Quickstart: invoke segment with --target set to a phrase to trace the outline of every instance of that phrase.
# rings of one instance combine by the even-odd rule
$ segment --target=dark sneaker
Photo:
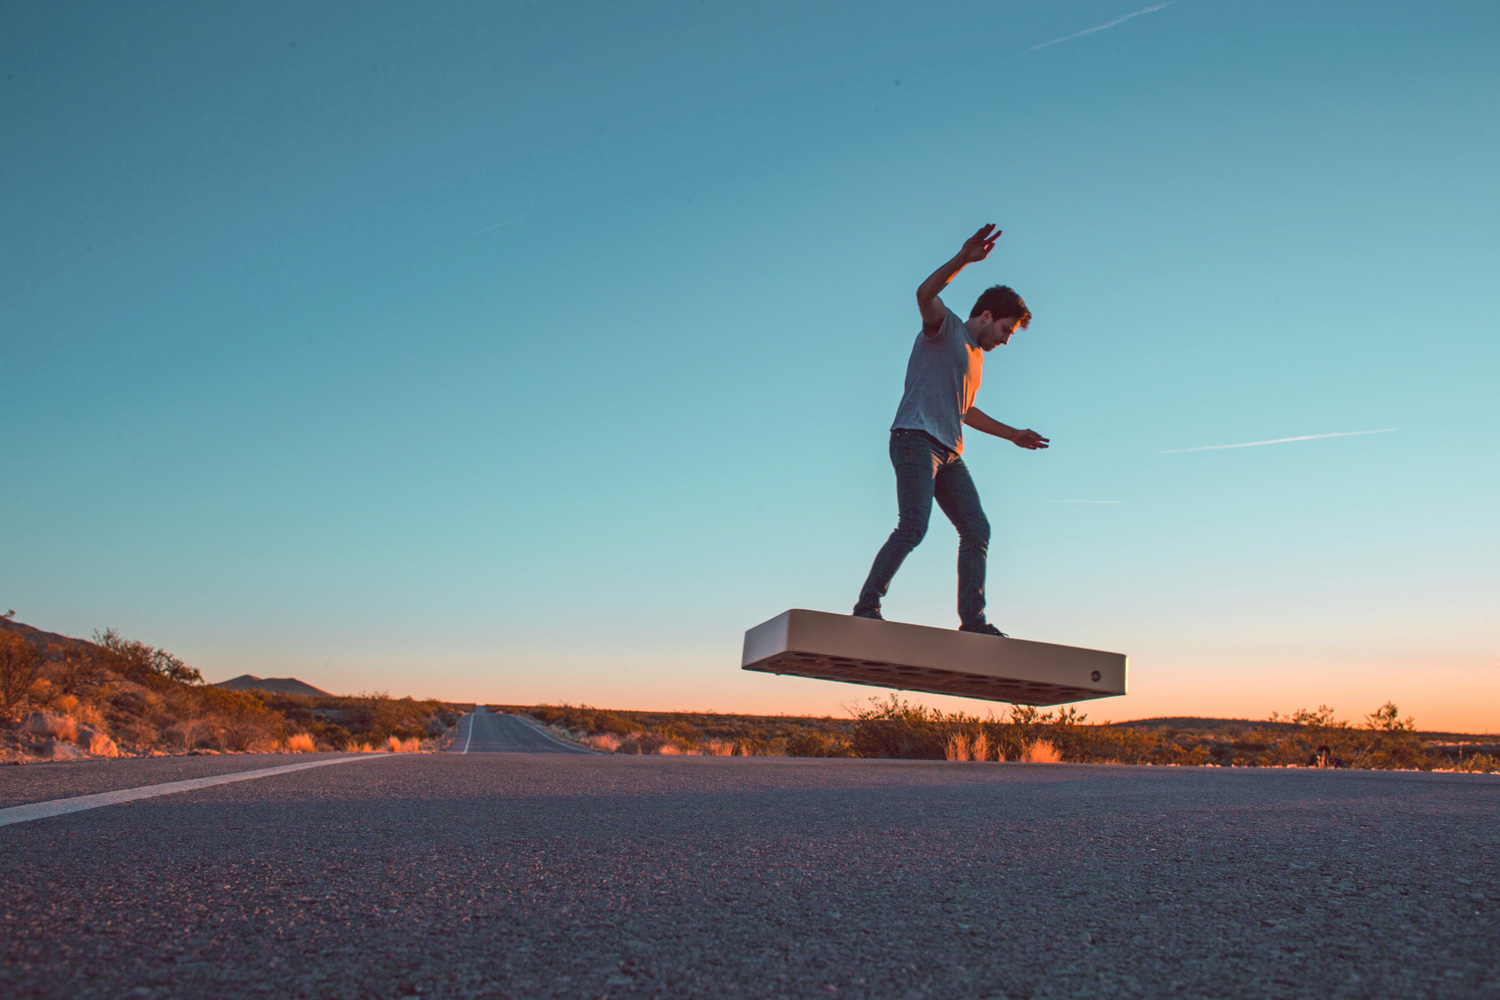
[[[884,620],[878,608],[864,611],[857,611],[852,612],[852,616],[876,620]]]
[[[964,625],[960,627],[960,631],[989,635],[998,637],[1009,638],[1007,634],[1002,632],[994,625],[988,622],[973,626]]]

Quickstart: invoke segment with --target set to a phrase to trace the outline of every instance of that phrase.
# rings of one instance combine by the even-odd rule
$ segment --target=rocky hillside
[[[441,742],[462,709],[442,702],[392,698],[383,692],[341,699],[291,678],[268,682],[296,687],[266,690],[266,682],[246,674],[244,690],[204,683],[199,671],[163,649],[121,637],[112,630],[96,632],[91,642],[53,633],[14,621],[8,614],[0,618],[0,761],[64,760],[97,757],[236,752],[298,752],[428,748]]]

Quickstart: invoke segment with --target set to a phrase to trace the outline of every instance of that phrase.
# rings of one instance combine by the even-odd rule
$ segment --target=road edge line
[[[540,724],[524,714],[510,713],[536,732],[560,746],[576,751],[592,754],[601,754],[602,752],[591,748],[570,744],[554,736]]]

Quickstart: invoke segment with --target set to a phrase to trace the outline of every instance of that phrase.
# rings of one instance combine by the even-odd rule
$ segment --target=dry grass
[[[950,761],[966,761],[983,762],[991,759],[992,749],[988,734],[982,730],[970,736],[961,731],[956,731],[950,734],[945,744],[945,758]]]
[[[35,712],[27,720],[27,729],[34,735],[75,742],[78,736],[77,725],[74,719],[66,714],[50,712]]]
[[[1458,772],[1481,773],[1489,773],[1500,770],[1500,758],[1483,754],[1476,754],[1458,762],[1451,770]]]
[[[103,724],[104,720],[102,715],[96,706],[82,702],[75,695],[61,695],[51,699],[49,708],[55,712],[70,716],[77,722],[90,725],[99,726]]]
[[[394,753],[412,753],[419,752],[423,749],[420,740],[414,738],[402,739],[391,735],[381,749],[387,752]]]
[[[1049,740],[1036,740],[1026,747],[1023,761],[1031,763],[1059,763],[1062,759],[1061,751]]]
[[[286,738],[284,748],[287,752],[298,753],[309,753],[316,752],[316,746],[312,737],[305,733],[299,733]]]
[[[637,731],[628,734],[598,733],[580,737],[573,733],[567,733],[571,739],[597,751],[633,755],[698,756],[734,756],[738,747],[734,740],[710,739],[695,744],[666,738],[649,732]]]

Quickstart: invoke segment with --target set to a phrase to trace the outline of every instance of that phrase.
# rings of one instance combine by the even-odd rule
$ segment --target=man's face
[[[978,340],[982,349],[986,351],[992,350],[996,346],[1007,344],[1014,332],[1019,321],[1019,316],[1007,316],[997,320],[992,318],[990,324],[981,330]],[[986,311],[983,316],[991,316]]]

